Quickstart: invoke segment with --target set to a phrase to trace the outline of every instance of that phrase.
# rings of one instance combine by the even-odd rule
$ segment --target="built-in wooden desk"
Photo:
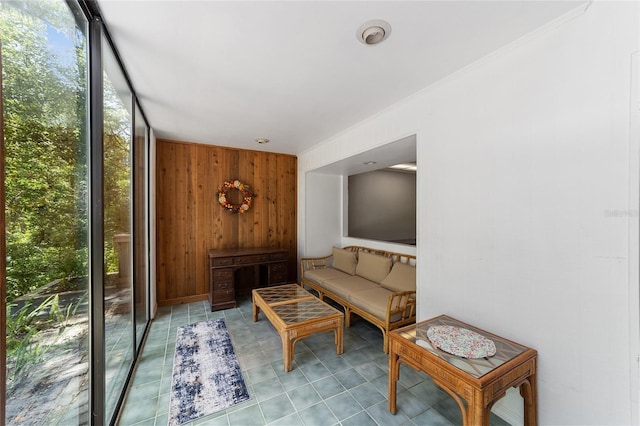
[[[210,277],[209,300],[212,311],[236,307],[235,290],[235,273],[238,269],[251,267],[256,270],[254,287],[279,285],[287,283],[287,264],[288,252],[284,249],[262,248],[243,248],[239,249],[209,250],[209,273]]]

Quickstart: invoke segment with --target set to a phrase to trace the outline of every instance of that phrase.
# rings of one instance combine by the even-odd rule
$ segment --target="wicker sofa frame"
[[[301,259],[301,286],[306,286],[316,291],[320,299],[329,298],[343,307],[345,314],[345,325],[350,328],[351,322],[351,314],[355,314],[379,328],[383,337],[383,352],[388,353],[388,331],[416,322],[416,291],[403,291],[393,292],[389,296],[387,303],[386,316],[382,319],[363,309],[350,303],[349,301],[325,288],[321,285],[305,278],[305,271],[322,268],[331,268],[333,255],[321,257]],[[343,249],[358,252],[365,252],[391,258],[393,263],[398,262],[415,265],[416,256],[357,246],[348,246]]]

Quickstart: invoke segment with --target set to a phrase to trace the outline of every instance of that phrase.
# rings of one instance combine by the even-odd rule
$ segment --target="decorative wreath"
[[[231,213],[245,213],[251,206],[252,199],[255,195],[250,189],[249,185],[244,184],[238,180],[225,181],[218,189],[218,202]],[[236,189],[242,193],[243,201],[240,205],[230,203],[227,199],[226,194],[230,189]]]

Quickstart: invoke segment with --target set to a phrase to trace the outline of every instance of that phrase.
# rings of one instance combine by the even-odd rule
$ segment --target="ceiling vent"
[[[363,24],[358,30],[356,34],[359,41],[367,45],[376,45],[387,39],[391,32],[391,26],[386,21],[380,20],[372,20]]]

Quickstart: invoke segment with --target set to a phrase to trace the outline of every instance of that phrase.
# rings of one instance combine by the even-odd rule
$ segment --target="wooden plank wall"
[[[297,180],[297,160],[295,156],[157,139],[157,197],[156,206],[157,228],[157,303],[162,306],[206,299],[208,292],[208,253],[209,249],[228,248],[261,247],[286,248],[289,252],[289,282],[295,282],[297,275],[297,220],[296,216]],[[241,214],[231,214],[217,202],[217,189],[226,180],[237,179],[249,185],[256,195],[248,212]]]

